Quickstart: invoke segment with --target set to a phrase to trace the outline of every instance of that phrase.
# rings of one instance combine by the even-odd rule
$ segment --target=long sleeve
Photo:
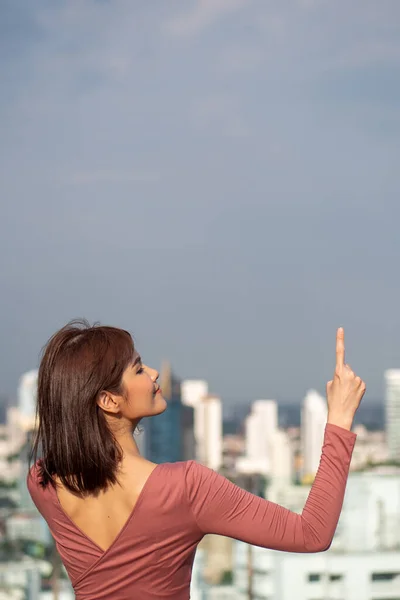
[[[194,518],[202,534],[214,533],[243,541],[254,545],[277,550],[292,552],[319,552],[328,549],[332,541],[337,525],[342,507],[351,458],[356,438],[355,434],[334,425],[326,424],[324,440],[319,468],[302,513],[298,514],[283,507],[247,492],[215,472],[193,461],[187,462],[186,477],[186,490],[188,502]]]

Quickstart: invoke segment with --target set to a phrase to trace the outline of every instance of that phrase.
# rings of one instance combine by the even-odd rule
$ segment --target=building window
[[[400,572],[382,572],[380,573],[372,573],[371,578],[372,581],[390,581],[400,576]]]
[[[332,582],[338,581],[342,581],[343,579],[343,575],[341,574],[330,574],[329,579]]]
[[[321,579],[321,575],[319,574],[314,573],[310,573],[308,576],[308,581],[311,582],[319,582]]]

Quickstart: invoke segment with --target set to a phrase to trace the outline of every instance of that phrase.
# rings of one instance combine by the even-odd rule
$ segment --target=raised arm
[[[188,502],[198,527],[203,534],[212,533],[238,539],[251,544],[272,549],[293,552],[320,552],[329,548],[335,532],[342,506],[351,458],[356,438],[350,430],[354,414],[365,390],[365,386],[344,363],[344,347],[343,330],[337,330],[337,361],[334,379],[327,386],[329,410],[320,465],[313,485],[302,513],[298,514],[278,505],[258,497],[238,487],[222,476],[211,470],[194,462],[189,462],[186,471],[186,487]]]
[[[213,533],[229,537],[262,547],[291,552],[319,552],[327,549],[331,543],[341,511],[351,457],[356,435],[334,425],[327,424],[321,460],[318,472],[304,508],[301,514],[297,514],[283,507],[247,492],[215,472],[194,462],[188,463],[186,478],[188,501],[197,524],[203,534]]]

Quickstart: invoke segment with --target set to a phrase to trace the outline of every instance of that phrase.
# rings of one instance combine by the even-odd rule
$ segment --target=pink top
[[[105,552],[86,536],[71,520],[62,509],[55,490],[49,485],[44,491],[39,485],[36,465],[31,470],[33,477],[28,479],[28,488],[34,502],[48,524],[75,591],[77,600],[173,600],[189,600],[191,572],[197,546],[205,534],[218,534],[270,549],[294,552],[316,552],[326,550],[330,546],[340,515],[352,453],[356,438],[355,434],[329,423],[326,427],[321,460],[317,475],[301,515],[244,491],[219,474],[193,461],[160,464],[151,473],[128,520],[110,547]]]

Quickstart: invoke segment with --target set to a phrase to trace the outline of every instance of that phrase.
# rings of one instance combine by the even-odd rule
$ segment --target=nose
[[[159,374],[157,370],[155,369],[149,368],[150,376],[153,382],[156,382],[158,380],[159,376]]]

